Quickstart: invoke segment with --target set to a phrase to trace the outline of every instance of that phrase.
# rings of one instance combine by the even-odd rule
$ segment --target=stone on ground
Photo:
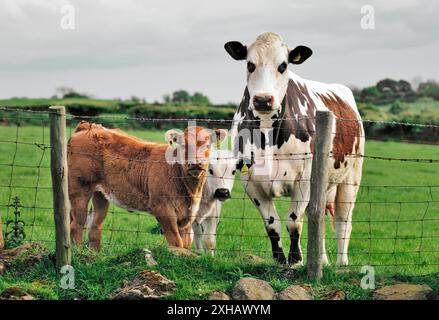
[[[217,290],[215,291],[210,292],[208,296],[208,300],[231,300],[231,299],[226,293],[222,291]]]
[[[154,258],[151,251],[147,249],[143,249],[143,251],[145,259],[146,264],[151,267],[156,266],[158,265],[157,261]]]
[[[159,299],[168,296],[174,292],[176,288],[176,284],[172,281],[166,278],[157,272],[150,270],[145,270],[138,274],[132,281],[126,282],[122,288],[118,289],[112,294],[110,296],[111,299],[118,300],[134,300],[155,299]]]
[[[397,284],[388,286],[375,290],[373,295],[374,299],[381,300],[438,300],[438,295],[434,292],[432,288],[426,285],[406,284]]]
[[[312,300],[312,290],[310,287],[306,286],[295,285],[291,285],[279,293],[278,292],[277,299],[280,300]]]
[[[4,291],[0,293],[0,300],[34,300],[34,297],[29,294],[19,287],[15,286],[13,286],[3,290]]]
[[[36,242],[28,242],[12,249],[0,250],[0,274],[10,267],[15,263],[14,270],[18,272],[24,272],[33,267],[42,260],[47,253],[47,249],[40,244]]]
[[[345,300],[346,298],[346,297],[345,293],[341,290],[329,290],[331,291],[327,291],[322,294],[322,299],[325,300]]]
[[[232,291],[232,298],[235,300],[272,300],[275,294],[273,289],[268,282],[253,278],[247,277],[245,278],[241,278],[235,285]]]

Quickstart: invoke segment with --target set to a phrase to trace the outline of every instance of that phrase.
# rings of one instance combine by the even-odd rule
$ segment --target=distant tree
[[[165,94],[164,96],[163,94],[163,101],[167,104],[171,103],[172,100],[170,95],[169,94]]]
[[[206,105],[210,104],[210,101],[208,97],[203,94],[199,92],[195,92],[191,97],[191,102],[195,103],[196,104],[206,104]]]
[[[59,98],[63,99],[68,98],[89,98],[89,96],[88,95],[76,92],[73,88],[64,86],[63,86],[56,88],[56,94]]]
[[[172,102],[175,103],[186,103],[191,101],[191,97],[189,93],[185,90],[179,90],[172,93]]]
[[[434,99],[439,100],[439,83],[435,80],[427,80],[427,81],[420,84],[418,88],[418,93],[422,96],[434,98]]]
[[[142,100],[138,97],[134,95],[132,95],[130,99],[133,103],[140,103],[141,101]]]

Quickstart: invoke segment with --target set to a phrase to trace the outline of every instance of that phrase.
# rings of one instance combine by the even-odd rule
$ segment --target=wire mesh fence
[[[366,131],[366,152],[352,156],[364,158],[363,178],[359,190],[352,219],[353,228],[349,250],[350,267],[367,265],[379,267],[381,271],[398,274],[425,274],[439,272],[439,146],[433,145],[404,143],[407,139],[407,131],[411,135],[418,128],[423,128],[432,134],[438,136],[439,126],[431,125],[389,122],[378,124],[400,128],[400,137],[389,141],[378,141]],[[53,249],[55,242],[50,171],[49,112],[3,108],[0,114],[0,214],[6,246],[13,241],[14,218],[19,198],[20,221],[24,222],[25,241],[38,241]],[[272,248],[260,215],[252,200],[247,196],[238,171],[232,178],[236,180],[229,200],[222,203],[218,228],[216,233],[216,253],[217,258],[239,259],[248,254],[258,255],[269,260],[272,255]],[[145,212],[129,211],[111,203],[102,231],[101,254],[118,254],[134,249],[166,244],[155,217]],[[78,122],[85,119],[111,128],[119,127],[129,134],[142,139],[164,143],[165,128],[183,127],[191,120],[196,120],[197,125],[209,127],[230,128],[232,120],[131,118],[122,116],[110,116],[84,117],[68,116],[68,136],[72,135]],[[289,249],[290,236],[285,227],[286,219],[291,202],[290,198],[283,197],[273,200],[282,224],[281,240],[285,251]],[[337,241],[329,213],[326,219],[326,250],[331,264],[335,263],[337,251]],[[312,155],[304,153],[279,155],[274,153],[272,161],[302,161]],[[301,240],[302,251],[306,259],[307,222],[305,218]],[[276,183],[276,177],[267,183]],[[373,122],[364,120],[365,126]]]

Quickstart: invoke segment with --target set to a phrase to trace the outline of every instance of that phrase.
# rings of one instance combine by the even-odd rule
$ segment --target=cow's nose
[[[254,106],[256,110],[261,111],[268,111],[272,110],[273,105],[274,97],[270,95],[261,96],[257,95],[255,95],[253,101]]]
[[[214,197],[221,201],[224,201],[230,198],[231,195],[229,190],[225,188],[219,188],[218,190],[217,188],[214,194]]]

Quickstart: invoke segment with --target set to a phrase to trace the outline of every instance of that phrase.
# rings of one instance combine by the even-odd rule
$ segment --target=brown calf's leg
[[[174,216],[157,216],[156,218],[158,221],[160,225],[162,231],[167,241],[169,246],[180,247],[184,247],[183,241],[179,233],[179,230],[177,224],[177,218]]]
[[[181,237],[183,241],[183,244],[184,248],[189,249],[191,249],[192,245],[192,238],[191,234],[192,230],[192,226],[189,222],[185,227],[180,228],[179,231]]]
[[[80,245],[82,241],[83,233],[87,218],[87,209],[88,203],[91,197],[91,193],[87,191],[83,191],[85,192],[77,193],[74,195],[70,195],[71,207],[71,222],[70,226],[71,236],[72,241],[77,245]]]
[[[92,218],[89,232],[88,237],[89,235],[89,245],[92,250],[100,251],[101,236],[102,230],[102,225],[107,215],[108,210],[109,206],[109,202],[104,196],[101,192],[95,192],[92,199],[93,207]]]

